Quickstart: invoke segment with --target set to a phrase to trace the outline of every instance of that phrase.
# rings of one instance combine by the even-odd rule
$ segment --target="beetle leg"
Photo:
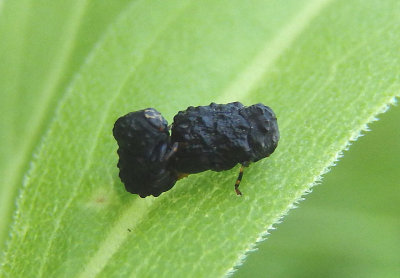
[[[246,166],[242,164],[240,168],[239,176],[238,177],[235,184],[235,191],[237,195],[242,195],[241,191],[238,188],[242,179],[243,175],[243,171]]]
[[[175,142],[172,146],[171,150],[165,154],[164,158],[162,159],[165,161],[170,159],[173,154],[175,154],[178,149],[178,142]]]

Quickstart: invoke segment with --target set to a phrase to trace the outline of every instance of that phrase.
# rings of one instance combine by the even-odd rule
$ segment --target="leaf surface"
[[[300,209],[291,212],[266,241],[258,245],[258,251],[248,255],[245,264],[232,276],[236,278],[263,277],[285,278],[290,277],[361,277],[365,278],[386,277],[396,278],[400,272],[400,242],[399,238],[400,224],[397,220],[400,213],[400,173],[397,169],[400,162],[400,129],[395,128],[400,121],[400,106],[395,106],[383,115],[379,115],[379,121],[368,125],[371,130],[353,144],[335,168],[324,176],[322,184],[313,189],[313,193],[307,196],[307,201],[300,204]]]
[[[396,27],[400,22],[398,1],[272,1],[135,1],[124,10],[92,52],[57,108],[56,114],[39,148],[20,195],[11,240],[4,258],[3,271],[10,276],[63,277],[217,277],[231,272],[258,239],[292,207],[338,157],[340,153],[378,113],[383,111],[400,91],[398,50],[400,46],[400,36]],[[173,189],[157,198],[150,197],[143,199],[125,192],[118,178],[116,145],[111,132],[114,121],[127,112],[153,106],[170,121],[175,113],[191,105],[206,105],[213,101],[221,102],[240,101],[247,105],[260,102],[272,107],[277,114],[281,133],[281,141],[274,155],[246,168],[241,189],[245,196],[237,198],[232,189],[239,168],[220,173],[208,172],[190,176],[178,182]]]
[[[0,118],[0,247],[1,250],[6,239],[15,206],[15,199],[21,186],[24,173],[27,169],[34,149],[53,115],[56,103],[61,99],[69,83],[78,70],[106,27],[121,11],[127,4],[128,0],[104,1],[60,1],[24,0],[18,1],[6,0],[0,8],[0,75],[0,110],[2,114]]]

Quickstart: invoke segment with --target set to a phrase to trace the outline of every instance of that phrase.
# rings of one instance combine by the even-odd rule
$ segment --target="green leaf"
[[[322,184],[313,189],[313,193],[307,197],[307,201],[300,204],[301,209],[292,211],[271,235],[269,239],[258,245],[258,251],[248,255],[245,264],[235,273],[234,278],[263,277],[285,278],[290,277],[361,277],[365,278],[388,277],[398,278],[400,271],[400,243],[399,239],[400,223],[398,219],[400,212],[400,174],[398,167],[400,160],[400,129],[395,128],[400,121],[400,106],[396,106],[380,117],[378,121],[368,126],[372,131],[353,144],[335,169],[324,176]]]
[[[72,67],[69,88],[57,107],[56,112],[35,156],[21,192],[9,243],[4,257],[2,271],[9,276],[64,277],[112,277],[116,276],[153,277],[212,277],[221,276],[231,271],[266,233],[320,177],[346,147],[376,114],[383,111],[400,91],[400,83],[398,78],[400,37],[397,28],[400,22],[400,4],[396,1],[304,1],[157,1],[134,1],[122,12],[93,49],[74,79],[71,75],[80,67]],[[239,168],[220,173],[207,172],[191,176],[178,182],[173,189],[157,198],[143,199],[125,192],[118,178],[116,147],[111,131],[115,119],[127,112],[148,107],[155,107],[171,120],[174,114],[190,105],[204,105],[213,101],[226,102],[238,100],[248,104],[261,102],[272,107],[277,114],[281,132],[281,141],[275,153],[269,158],[254,164],[246,170],[241,189],[245,196],[238,198],[232,188]]]
[[[96,42],[103,33],[105,28],[121,11],[126,5],[129,0],[90,3],[86,1],[55,1],[51,2],[43,0],[24,0],[16,1],[4,1],[0,16],[0,86],[0,110],[2,114],[0,119],[0,249],[2,248],[8,231],[14,208],[14,201],[21,184],[24,173],[27,169],[34,148],[48,123],[52,118],[56,102],[62,97],[66,87],[84,61]]]

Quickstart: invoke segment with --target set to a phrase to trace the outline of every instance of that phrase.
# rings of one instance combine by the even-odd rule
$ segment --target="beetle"
[[[239,102],[224,104],[211,103],[207,106],[191,106],[175,115],[170,134],[167,122],[157,110],[150,108],[129,113],[119,118],[114,125],[113,134],[119,146],[117,152],[119,156],[118,167],[120,171],[119,175],[128,192],[144,197],[151,195],[156,197],[172,188],[177,180],[190,174],[197,173],[208,170],[221,171],[230,169],[239,163],[241,164],[239,175],[235,183],[235,190],[238,196],[242,194],[238,188],[243,176],[243,169],[251,163],[269,156],[276,148],[280,137],[276,117],[271,108],[260,103],[246,107]]]
[[[171,144],[168,123],[158,111],[152,108],[145,109],[129,113],[117,119],[113,128],[113,134],[119,146],[117,152],[119,156],[119,160],[117,165],[120,170],[119,177],[124,184],[127,191],[134,194],[138,194],[141,198],[151,195],[156,197],[172,188],[178,178],[177,174],[169,169],[167,166],[169,159],[176,149],[177,145]]]
[[[222,171],[230,169],[239,163],[241,164],[239,175],[235,183],[235,190],[238,196],[242,194],[238,188],[243,175],[243,169],[250,164],[271,155],[277,147],[280,136],[276,117],[271,108],[260,103],[249,106],[245,106],[239,102],[224,104],[211,103],[207,106],[188,107],[185,111],[180,111],[174,118],[171,131],[171,141],[179,145],[170,162],[171,166],[176,172],[189,174],[202,172],[207,170]]]

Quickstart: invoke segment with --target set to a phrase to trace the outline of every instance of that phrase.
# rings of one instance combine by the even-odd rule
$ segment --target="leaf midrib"
[[[77,186],[72,187],[74,188],[69,197],[58,218],[55,219],[55,227],[52,232],[48,241],[47,242],[47,246],[43,254],[43,260],[38,272],[38,277],[42,277],[47,260],[48,260],[50,251],[55,241],[57,232],[59,231],[62,220],[69,209],[74,199],[77,197],[78,189],[81,185],[86,173],[90,168],[93,162],[91,158],[92,158],[99,144],[100,134],[104,127],[110,113],[111,108],[122,92],[123,89],[137,69],[140,64],[144,61],[145,55],[151,48],[160,36],[174,21],[192,1],[192,0],[186,3],[181,9],[177,9],[175,14],[169,18],[167,24],[162,25],[155,35],[153,40],[149,44],[144,51],[144,55],[139,58],[136,63],[131,66],[131,70],[126,75],[126,76],[116,92],[107,104],[101,119],[97,128],[95,138],[86,160],[85,164],[77,181]],[[131,5],[120,17],[124,17],[124,15],[129,13],[129,10],[133,9],[141,1],[134,1]],[[85,269],[85,272],[80,275],[83,275],[93,272],[93,269]],[[93,264],[95,269],[98,269],[98,263]],[[81,276],[85,278],[89,276]],[[71,88],[74,86],[71,83]],[[108,257],[111,257],[111,252]]]

